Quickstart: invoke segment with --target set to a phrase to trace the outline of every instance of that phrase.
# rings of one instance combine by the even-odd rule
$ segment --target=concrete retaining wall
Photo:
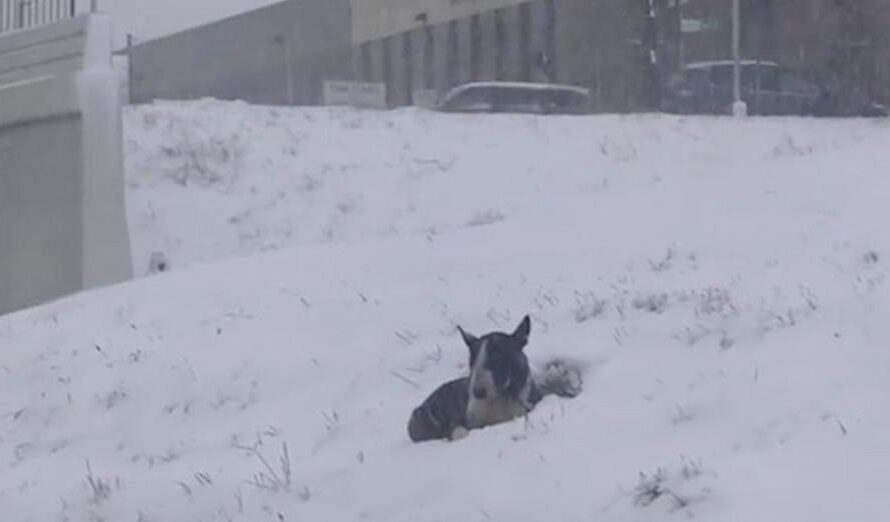
[[[86,15],[35,29],[0,36],[0,315],[88,288],[124,281],[132,275],[123,186],[122,128],[117,74],[111,69],[111,27],[107,17]]]

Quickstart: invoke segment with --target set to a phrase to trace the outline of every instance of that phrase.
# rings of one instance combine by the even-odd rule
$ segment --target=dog
[[[548,362],[541,379],[534,379],[524,349],[528,342],[531,326],[530,316],[525,316],[512,333],[493,332],[478,338],[458,326],[458,330],[469,351],[469,376],[450,381],[440,386],[411,414],[408,424],[408,433],[411,440],[417,442],[438,439],[456,440],[464,437],[471,430],[505,422],[527,414],[547,395],[554,394],[565,397],[575,397],[581,390],[580,372],[557,360]]]

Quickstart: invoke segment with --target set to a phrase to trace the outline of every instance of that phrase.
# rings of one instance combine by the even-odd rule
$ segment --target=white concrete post
[[[741,74],[740,51],[740,0],[733,0],[732,11],[732,22],[733,58],[734,62],[733,75],[733,99],[732,112],[735,117],[740,118],[747,116],[747,105],[741,98]]]

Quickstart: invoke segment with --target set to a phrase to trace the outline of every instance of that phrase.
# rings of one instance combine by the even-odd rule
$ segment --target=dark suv
[[[846,115],[861,116],[887,116],[887,107],[873,103],[867,103],[852,114],[841,114],[835,99],[827,88],[804,79],[794,72],[773,62],[746,60],[741,62],[741,98],[747,103],[749,115],[801,115],[824,116]],[[687,114],[728,114],[733,100],[733,61],[728,60],[690,63],[670,79],[665,92],[663,109],[668,112]]]

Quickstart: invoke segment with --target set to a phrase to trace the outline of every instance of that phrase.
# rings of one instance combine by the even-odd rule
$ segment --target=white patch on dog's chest
[[[499,396],[483,399],[477,399],[471,396],[467,408],[466,415],[468,428],[478,428],[509,421],[526,414],[528,410],[521,401],[528,393],[531,386],[527,383],[519,400],[509,397]]]

